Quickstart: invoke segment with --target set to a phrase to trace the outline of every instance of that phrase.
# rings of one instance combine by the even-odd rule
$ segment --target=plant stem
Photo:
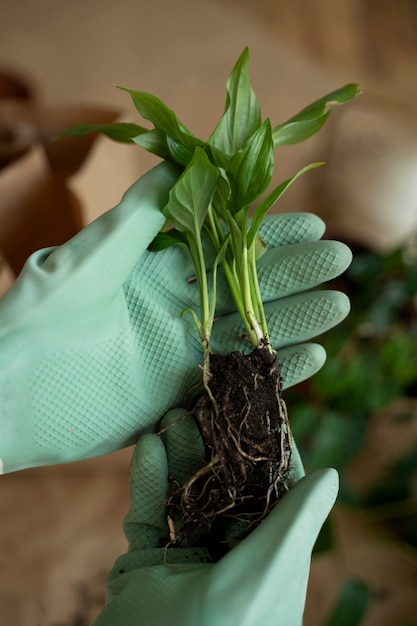
[[[252,282],[254,297],[254,301],[256,301],[256,305],[258,313],[258,319],[260,323],[262,330],[263,338],[266,342],[268,348],[271,352],[272,350],[269,339],[269,335],[267,325],[265,313],[262,296],[261,296],[256,265],[256,252],[255,243],[252,243],[250,250],[250,265]]]
[[[254,346],[257,342],[257,337],[254,333],[253,326],[247,315],[247,311],[242,294],[240,283],[237,273],[231,266],[228,260],[224,258],[221,263],[228,284],[239,314],[244,324],[247,334]],[[217,254],[224,242],[225,238],[218,215],[213,211],[212,207],[209,207],[208,214],[208,226],[207,231]]]
[[[250,261],[248,255],[246,226],[242,233],[242,248],[241,252],[242,256],[241,265],[241,269],[240,286],[245,308],[245,316],[251,328],[250,338],[254,347],[259,347],[263,338],[263,330],[259,321],[256,315],[256,308],[259,308],[259,304],[255,299],[255,307],[252,298],[253,292],[252,288],[253,280],[251,280]]]
[[[228,229],[231,240],[233,267],[225,254],[221,264],[233,298],[249,339],[254,347],[258,347],[265,341],[270,350],[265,314],[257,276],[256,263],[256,251],[254,242],[248,250],[247,241],[246,222],[241,229],[242,240],[239,244],[233,236],[233,229]],[[211,205],[208,209],[205,227],[217,255],[218,254],[226,238],[217,213]],[[208,325],[204,320],[208,320],[206,314],[202,312],[202,325],[204,329]],[[207,282],[201,282],[202,290],[207,289]],[[211,319],[210,332],[213,321]],[[238,257],[240,262],[235,262]]]
[[[201,239],[199,236],[196,241],[197,252],[198,254],[199,271],[197,275],[198,284],[200,296],[200,308],[201,322],[204,334],[204,338],[209,342],[213,320],[210,319],[210,310],[208,294],[207,274],[205,260]]]

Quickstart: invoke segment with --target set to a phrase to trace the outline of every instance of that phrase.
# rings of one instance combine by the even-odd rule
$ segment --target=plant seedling
[[[286,407],[283,401],[279,360],[271,346],[257,275],[256,262],[265,250],[265,244],[259,234],[259,228],[265,215],[294,181],[307,170],[317,167],[319,163],[309,165],[274,188],[260,201],[272,181],[275,148],[305,140],[321,128],[336,105],[349,101],[361,92],[356,84],[347,85],[308,106],[286,122],[273,127],[269,119],[262,121],[259,103],[252,89],[248,72],[249,51],[244,49],[228,78],[225,111],[207,141],[197,138],[182,124],[173,111],[152,94],[121,88],[129,94],[142,118],[152,123],[151,129],[134,124],[80,125],[65,133],[80,136],[97,130],[115,140],[134,143],[164,159],[175,161],[182,171],[163,210],[169,226],[152,243],[149,249],[156,252],[172,245],[181,245],[192,258],[199,295],[200,309],[184,312],[192,315],[202,346],[202,396],[190,410],[196,421],[206,446],[207,457],[204,464],[184,485],[174,485],[169,502],[171,518],[176,517],[176,545],[209,547],[214,561],[257,525],[292,485],[292,445]],[[225,275],[252,351],[247,354],[234,352],[219,360],[213,358],[210,345],[211,332],[216,314],[216,286],[219,266]],[[251,219],[249,215],[250,207],[258,201]]]

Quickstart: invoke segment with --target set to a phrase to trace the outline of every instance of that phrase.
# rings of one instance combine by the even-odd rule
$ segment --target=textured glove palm
[[[178,174],[173,166],[163,163],[146,174],[127,191],[119,205],[96,220],[71,240],[58,248],[42,250],[32,255],[13,286],[0,302],[0,467],[6,472],[33,466],[59,463],[87,458],[119,449],[136,441],[140,433],[153,428],[163,413],[179,403],[185,390],[198,373],[201,349],[191,319],[181,318],[181,312],[188,307],[199,307],[195,284],[186,281],[193,272],[185,252],[177,247],[157,254],[147,252],[147,247],[165,221],[160,211]],[[285,387],[306,378],[322,366],[325,356],[321,347],[314,344],[296,345],[317,335],[340,321],[350,308],[346,298],[337,292],[303,292],[339,274],[350,263],[350,251],[338,242],[318,241],[323,233],[323,223],[308,213],[273,217],[266,221],[263,234],[270,248],[260,262],[260,284],[265,299],[272,343],[275,348],[285,347],[280,353]],[[242,347],[240,324],[224,284],[220,281],[218,298],[221,318],[215,325],[211,348],[222,353]]]

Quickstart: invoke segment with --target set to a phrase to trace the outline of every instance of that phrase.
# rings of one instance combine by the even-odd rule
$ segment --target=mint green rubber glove
[[[201,348],[191,319],[181,318],[181,312],[188,307],[198,308],[197,288],[186,280],[193,274],[186,252],[177,247],[155,254],[147,251],[147,247],[164,223],[161,211],[179,172],[167,163],[162,163],[144,176],[127,191],[119,205],[99,218],[63,246],[39,251],[31,256],[15,283],[0,302],[0,471],[8,472],[29,467],[79,460],[113,451],[136,442],[140,433],[149,432],[168,409],[179,405],[185,391],[200,373]],[[273,217],[266,221],[263,234],[271,249],[261,258],[260,285],[265,298],[272,345],[279,350],[286,387],[306,378],[319,369],[325,360],[324,350],[319,345],[299,345],[338,323],[349,311],[347,297],[332,291],[302,293],[343,272],[351,261],[350,251],[341,243],[318,241],[325,229],[320,219],[312,215],[300,213]],[[231,303],[224,285],[220,284],[218,299],[221,317],[213,330],[212,349],[221,353],[242,347],[240,323]]]
[[[167,444],[168,458],[162,439],[152,434],[143,436],[137,444],[132,461],[130,484],[131,508],[125,520],[125,533],[129,543],[129,551],[117,560],[108,578],[108,594],[106,607],[95,621],[93,626],[219,626],[301,626],[310,567],[311,553],[318,534],[336,498],[338,486],[337,472],[331,469],[316,472],[300,480],[255,530],[216,564],[203,563],[206,557],[204,550],[161,547],[161,539],[168,535],[167,516],[164,505],[168,491],[168,472],[177,476],[189,465],[191,472],[202,445],[192,427],[183,427],[179,421],[177,426],[183,430],[182,436],[175,439],[173,447]]]

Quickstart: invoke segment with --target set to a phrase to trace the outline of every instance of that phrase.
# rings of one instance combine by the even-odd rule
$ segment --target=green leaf
[[[207,144],[206,151],[212,163],[221,169],[227,170],[231,157],[231,156],[225,153],[221,150],[212,145]]]
[[[219,176],[213,200],[213,205],[217,214],[219,218],[225,220],[228,212],[231,197],[232,193],[231,184],[228,176],[225,170],[219,168]]]
[[[170,192],[168,203],[163,211],[164,214],[178,231],[188,233],[195,239],[199,236],[210,204],[213,197],[219,175],[218,168],[211,164],[203,149],[196,149],[194,156],[189,164]]]
[[[244,244],[241,225],[238,223],[230,212],[226,217],[226,222],[228,230],[230,234],[230,248],[232,251],[232,260],[235,265],[238,269],[238,273],[241,273],[243,264],[242,253]]]
[[[192,134],[179,120],[174,112],[163,103],[160,99],[153,95],[145,92],[140,92],[122,87],[119,88],[129,93],[137,110],[143,118],[152,122],[155,128],[163,132],[185,146],[193,149],[195,146],[203,146],[204,142],[196,138]]]
[[[182,165],[187,165],[191,161],[194,151],[182,143],[177,141],[168,135],[166,139],[167,144],[170,155],[175,162]]]
[[[250,82],[248,71],[249,52],[247,47],[240,56],[227,80],[227,94],[224,114],[207,142],[229,155],[236,153],[261,124],[261,116],[259,104],[255,94],[252,89]]]
[[[360,626],[369,606],[370,594],[367,585],[360,581],[354,580],[347,580],[344,584],[340,595],[336,605],[331,615],[325,622],[325,626]]]
[[[232,176],[236,186],[236,208],[246,207],[260,196],[270,183],[274,165],[274,148],[272,138],[272,130],[268,118],[253,134],[245,143],[241,149],[231,158],[228,168],[228,170]]]
[[[224,239],[213,263],[213,269],[222,263],[226,255],[227,248],[230,242],[230,236],[228,235]]]
[[[185,317],[186,315],[191,314],[192,318],[200,336],[201,337],[205,335],[203,326],[195,311],[192,308],[188,307],[181,312],[181,317]]]
[[[75,125],[61,133],[56,139],[60,139],[67,136],[82,137],[92,133],[100,133],[107,136],[113,140],[123,143],[131,143],[135,137],[143,133],[147,132],[147,129],[132,123],[110,123],[108,124],[81,124]]]
[[[335,544],[335,540],[333,527],[331,519],[327,518],[324,522],[314,546],[313,552],[313,556],[317,556],[318,554],[322,554],[334,548]]]
[[[310,442],[310,448],[308,456],[308,466],[311,471],[325,467],[333,467],[340,471],[362,447],[365,439],[365,427],[363,423],[356,419],[349,413],[340,413],[329,409],[322,413],[322,420],[319,426],[313,435]]]
[[[166,133],[158,129],[153,129],[133,138],[133,142],[148,151],[164,159],[171,159],[171,153],[168,147]]]
[[[275,147],[286,145],[294,144],[305,140],[320,130],[327,120],[332,110],[337,106],[345,103],[360,95],[361,91],[360,87],[356,84],[349,84],[337,90],[312,103],[297,114],[284,123],[274,127],[273,132],[273,138]]]
[[[179,244],[187,247],[187,241],[184,234],[172,229],[170,231],[158,233],[152,242],[148,245],[148,250],[152,252],[157,252]]]
[[[210,315],[210,319],[214,321],[216,310],[217,288],[217,271],[218,267],[223,261],[225,259],[227,248],[229,244],[229,237],[226,237],[223,242],[219,250],[213,263],[212,270],[212,291],[209,304]]]
[[[412,495],[412,487],[413,481],[417,467],[417,450],[413,450],[395,462],[385,472],[379,484],[374,485],[366,495],[364,501],[367,506],[375,506],[406,499]]]
[[[298,179],[301,175],[310,170],[323,165],[323,163],[319,162],[317,163],[313,163],[303,168],[296,174],[292,177],[281,183],[261,202],[257,206],[254,211],[253,217],[248,235],[248,247],[250,247],[262,221],[267,213],[293,182]]]
[[[267,251],[267,245],[266,243],[259,233],[256,233],[256,235],[254,239],[255,251],[255,258],[257,262]]]

